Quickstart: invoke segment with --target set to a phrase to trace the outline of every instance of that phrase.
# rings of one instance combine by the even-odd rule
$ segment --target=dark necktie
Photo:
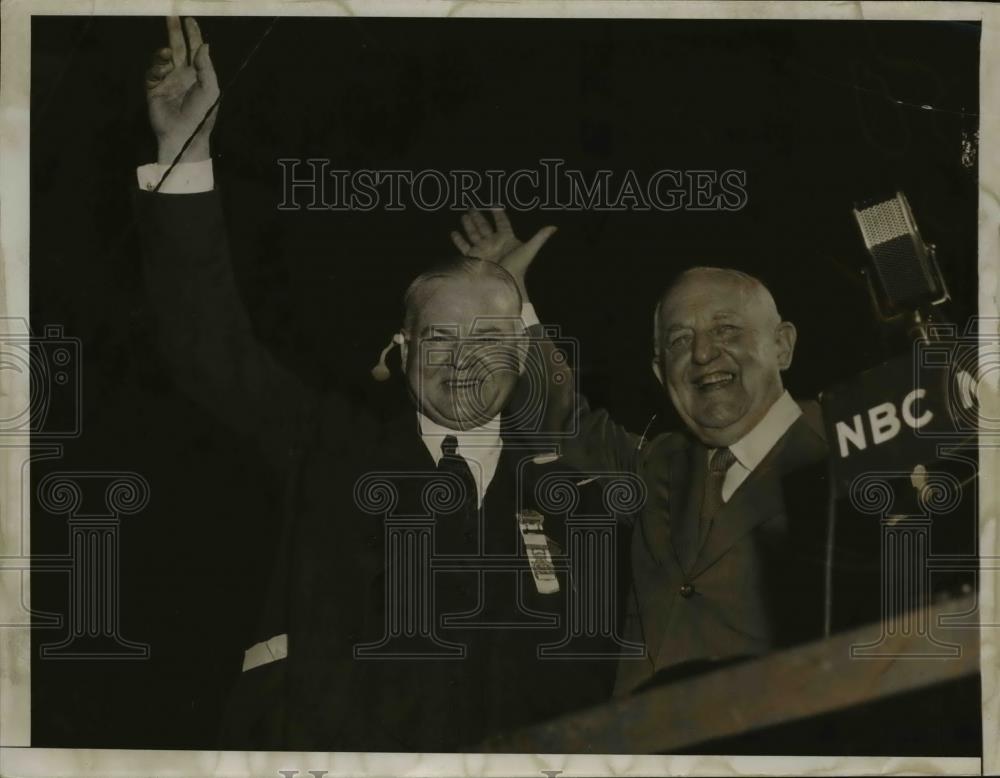
[[[462,485],[463,493],[460,507],[455,511],[473,509],[478,506],[478,497],[476,483],[468,463],[457,451],[458,442],[456,436],[448,435],[442,441],[442,457],[439,461],[437,467],[438,471],[452,474],[458,478]]]
[[[705,489],[699,525],[699,545],[703,544],[709,533],[714,518],[723,505],[722,488],[726,473],[736,460],[735,455],[727,448],[720,448],[715,451],[710,460],[708,475],[706,479]]]

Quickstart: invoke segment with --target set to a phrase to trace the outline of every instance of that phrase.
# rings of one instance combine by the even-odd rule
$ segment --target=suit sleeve
[[[539,361],[533,369],[542,384],[541,393],[545,399],[541,423],[542,436],[558,448],[565,463],[581,470],[590,471],[636,472],[637,455],[642,439],[615,422],[605,409],[594,410],[577,388],[577,376],[566,355],[555,342],[545,336],[541,327],[537,325],[529,329],[533,342],[531,358]]]
[[[315,393],[285,367],[257,340],[250,320],[240,298],[231,267],[228,241],[219,194],[215,190],[191,194],[163,194],[138,190],[135,199],[146,286],[157,321],[159,342],[177,386],[235,431],[256,442],[270,463],[285,473],[292,466],[293,452],[307,422],[314,417],[319,399]],[[345,434],[353,413],[342,398],[323,396],[323,415],[333,414],[345,422]]]
[[[244,653],[240,676],[234,681],[224,708],[217,746],[224,749],[253,750],[276,750],[286,746],[289,636],[289,617],[290,567],[293,563],[291,546],[293,523],[285,523],[275,563],[259,616]]]

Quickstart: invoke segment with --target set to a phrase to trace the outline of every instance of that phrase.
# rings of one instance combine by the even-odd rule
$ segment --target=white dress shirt
[[[499,415],[482,426],[463,431],[453,430],[436,423],[418,411],[417,415],[421,438],[437,466],[443,456],[442,445],[445,437],[454,436],[457,440],[457,454],[467,461],[476,483],[478,498],[478,505],[482,505],[485,493],[495,475],[502,448],[502,440],[500,436],[500,419]]]
[[[722,500],[727,503],[735,491],[749,476],[773,448],[778,441],[802,414],[801,409],[786,390],[771,407],[759,423],[742,438],[728,447],[736,459],[727,471],[722,484]],[[709,453],[709,464],[712,457],[718,449],[711,449]]]

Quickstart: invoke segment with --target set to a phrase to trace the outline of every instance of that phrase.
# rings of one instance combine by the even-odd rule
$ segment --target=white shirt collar
[[[485,493],[495,474],[502,447],[500,414],[482,426],[461,431],[451,429],[437,423],[418,411],[417,415],[421,438],[437,466],[443,456],[442,445],[445,437],[454,436],[457,440],[457,453],[467,461],[476,482],[480,506]]]
[[[749,471],[753,471],[781,438],[802,414],[802,410],[786,390],[774,403],[759,423],[743,437],[728,447],[738,462]]]

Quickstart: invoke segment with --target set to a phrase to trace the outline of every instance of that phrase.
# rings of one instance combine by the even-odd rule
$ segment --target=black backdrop
[[[324,157],[339,169],[518,169],[555,156],[582,170],[746,169],[748,204],[739,212],[514,213],[522,237],[549,222],[560,225],[528,280],[537,309],[581,342],[581,378],[591,398],[637,430],[658,412],[653,432],[676,423],[649,369],[652,304],[667,279],[688,264],[726,264],[761,275],[772,288],[782,313],[799,327],[799,347],[787,384],[796,396],[810,395],[888,356],[892,350],[870,311],[858,271],[865,254],[849,209],[856,199],[904,190],[926,238],[937,244],[960,321],[976,311],[976,164],[979,25],[968,23],[331,19],[280,19],[225,94],[213,141],[217,180],[225,191],[237,276],[260,337],[307,381],[330,389],[370,393],[376,403],[400,402],[398,385],[372,386],[367,371],[399,320],[401,290],[430,261],[450,251],[451,212],[281,212],[281,157]],[[210,747],[225,691],[238,667],[273,548],[279,491],[251,450],[176,390],[153,342],[154,321],[143,291],[131,211],[136,165],[154,160],[154,144],[145,118],[141,79],[151,50],[166,44],[163,19],[135,17],[34,17],[32,24],[31,131],[31,318],[34,332],[55,323],[83,342],[83,435],[35,470],[133,470],[149,480],[153,498],[144,513],[123,521],[121,624],[126,638],[151,644],[146,662],[33,660],[33,744],[62,746]],[[271,18],[201,18],[221,82],[226,85],[271,23]],[[36,508],[31,544],[35,553],[66,551],[66,525]],[[36,573],[32,583],[35,608],[66,612],[66,581],[59,575]],[[978,736],[964,730],[935,747],[946,753],[978,753]],[[59,640],[58,630],[36,630],[35,644]]]

